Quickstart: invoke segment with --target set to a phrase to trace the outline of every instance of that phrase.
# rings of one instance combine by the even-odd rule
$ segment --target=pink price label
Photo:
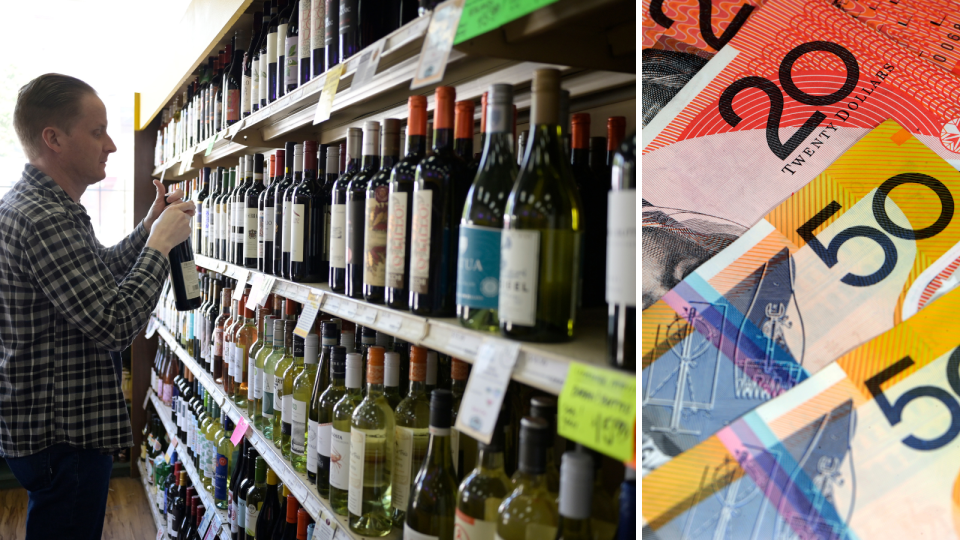
[[[238,445],[245,434],[247,430],[248,425],[245,419],[241,417],[230,439],[234,446]]]

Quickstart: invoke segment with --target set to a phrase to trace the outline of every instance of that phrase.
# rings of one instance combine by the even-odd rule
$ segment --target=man
[[[19,481],[29,492],[26,538],[101,538],[114,449],[133,446],[132,432],[114,364],[108,352],[125,350],[145,325],[158,300],[169,269],[168,250],[188,238],[195,205],[182,201],[179,190],[166,197],[164,187],[155,180],[157,195],[151,209],[133,233],[115,246],[107,249],[96,240],[90,220],[79,201],[86,188],[104,179],[107,157],[117,149],[107,132],[106,108],[90,86],[75,78],[49,73],[35,79],[20,89],[14,113],[14,126],[28,161],[19,182],[0,201],[0,452]]]

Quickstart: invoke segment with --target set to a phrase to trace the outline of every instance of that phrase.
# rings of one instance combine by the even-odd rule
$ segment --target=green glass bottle
[[[316,334],[308,334],[304,342],[304,354],[302,367],[299,373],[293,374],[291,397],[292,402],[291,411],[290,461],[293,468],[299,472],[306,472],[308,428],[308,421],[314,384],[317,375],[319,338]]]
[[[232,433],[233,427],[232,423],[225,413],[222,412],[222,421],[224,428],[222,435],[217,439],[217,448],[216,465],[214,479],[214,499],[216,507],[220,509],[228,509],[228,501],[229,479],[233,468],[234,460],[234,455],[236,448],[230,439]]]
[[[346,377],[346,349],[341,346],[330,346],[328,349],[330,353],[330,384],[320,396],[320,401],[318,419],[317,448],[317,491],[323,498],[331,498],[330,488],[331,484],[330,480],[335,471],[332,471],[331,452],[331,433],[334,407],[346,393],[345,381]]]
[[[266,495],[266,463],[262,457],[256,457],[254,485],[248,489],[245,499],[246,506],[245,525],[245,538],[248,540],[255,540],[258,517]]]
[[[384,395],[384,348],[375,345],[367,347],[367,394],[353,412],[351,423],[350,466],[350,483],[348,496],[349,526],[352,531],[367,536],[385,536],[392,529],[392,516],[391,495],[395,428],[394,413]]]
[[[513,153],[513,133],[515,126],[513,99],[513,86],[508,84],[493,84],[486,94],[486,132],[478,171],[468,192],[459,231],[459,248],[456,296],[458,318],[464,327],[493,332],[499,331],[498,310],[501,233],[506,202],[517,177],[517,168]]]
[[[346,357],[346,392],[333,408],[333,419],[330,438],[331,442],[330,458],[331,462],[330,483],[330,505],[334,512],[342,516],[348,516],[348,496],[350,484],[351,440],[351,422],[354,411],[363,398],[361,389],[362,359],[358,353],[348,353]]]
[[[396,408],[402,400],[399,389],[400,371],[400,354],[391,351],[384,354],[384,395],[391,409],[396,411]]]
[[[293,331],[296,325],[295,321],[285,320],[283,337],[284,349],[283,355],[275,364],[273,377],[274,385],[273,390],[274,412],[272,425],[273,429],[273,440],[275,447],[281,448],[282,438],[282,418],[284,413],[282,400],[283,394],[283,375],[288,367],[293,363],[294,345],[294,336]]]
[[[276,388],[275,381],[275,371],[277,363],[282,359],[285,353],[284,338],[285,322],[281,319],[275,319],[273,329],[273,350],[264,362],[264,393],[262,409],[263,418],[263,425],[261,429],[266,439],[273,440],[273,421],[275,416],[279,411],[275,408],[276,400],[274,393]]]
[[[304,369],[305,340],[299,336],[293,335],[293,354],[290,363],[285,366],[283,360],[278,365],[276,374],[277,380],[282,380],[282,385],[277,390],[283,409],[281,414],[280,431],[281,435],[280,442],[281,453],[286,460],[290,461],[292,456],[291,451],[291,441],[293,420],[293,382],[296,377]]]
[[[495,537],[498,518],[498,509],[503,499],[512,489],[511,482],[504,469],[504,433],[502,422],[498,422],[489,446],[479,442],[479,454],[476,467],[468,474],[460,485],[457,499],[456,528],[465,532],[467,538],[481,540],[491,540]]]
[[[255,400],[258,411],[254,419],[254,425],[257,430],[265,431],[266,426],[272,421],[272,386],[268,387],[266,380],[266,372],[267,360],[275,351],[275,343],[274,339],[275,329],[275,322],[280,319],[272,315],[264,317],[264,345],[257,355],[255,369]],[[268,412],[268,404],[270,417],[265,416]],[[269,395],[269,403],[265,397]],[[282,351],[278,358],[282,356]]]
[[[559,512],[560,517],[556,540],[594,540],[591,525],[591,500],[593,492],[593,461],[588,454],[576,451],[568,451],[562,455]]]
[[[318,445],[318,438],[320,434],[320,421],[321,399],[323,394],[330,385],[330,364],[331,347],[336,346],[339,339],[339,329],[337,323],[332,321],[325,321],[321,323],[320,353],[310,397],[308,421],[306,455],[306,467],[308,479],[313,483],[317,482],[319,456]],[[319,493],[325,493],[328,488],[328,476],[327,483],[322,492],[318,484]],[[327,454],[329,454],[329,435],[327,435]]]
[[[407,395],[398,405],[395,410],[395,446],[394,469],[392,492],[393,517],[395,525],[400,526],[404,523],[410,494],[415,477],[426,456],[429,440],[429,411],[430,403],[425,384],[427,368],[427,349],[413,345],[410,349],[409,391]]]
[[[546,449],[552,445],[553,435],[550,431],[548,422],[544,419],[527,416],[521,419],[520,438],[519,474],[515,481],[515,487],[500,506],[497,527],[497,538],[504,540],[525,540],[531,538],[555,538],[557,529],[557,513],[556,496],[548,491],[546,475]]]
[[[534,72],[530,138],[519,174],[507,201],[501,243],[498,311],[501,333],[507,337],[525,341],[548,342],[568,341],[573,338],[580,277],[583,222],[582,207],[575,180],[562,144],[559,116],[560,90],[560,72],[555,69],[539,69]]]
[[[432,392],[430,406],[429,444],[426,458],[416,477],[410,499],[404,524],[404,537],[417,537],[413,533],[428,537],[453,540],[457,499],[457,483],[451,454],[450,441],[452,421],[452,394],[447,390],[439,389]]]

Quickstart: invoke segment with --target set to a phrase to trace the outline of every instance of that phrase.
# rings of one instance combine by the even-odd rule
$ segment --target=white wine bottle
[[[453,540],[454,534],[457,493],[457,486],[450,445],[453,395],[449,390],[438,389],[433,391],[430,404],[430,439],[426,458],[416,477],[409,503],[404,524],[404,538],[420,540]]]
[[[311,404],[311,398],[318,367],[319,336],[315,334],[308,334],[304,346],[304,368],[293,381],[292,405],[291,456],[291,463],[294,469],[300,472],[307,472],[307,425]]]
[[[395,408],[396,435],[395,456],[392,495],[392,503],[394,510],[394,521],[399,527],[404,521],[413,482],[426,455],[429,439],[429,399],[426,391],[427,349],[413,345],[410,350],[409,389],[407,396]]]
[[[496,532],[499,506],[504,498],[511,490],[511,483],[504,469],[504,433],[502,422],[498,422],[490,444],[479,443],[479,456],[476,467],[466,477],[459,487],[455,520],[456,531],[463,531],[462,537],[472,540],[494,540]]]
[[[568,451],[562,455],[559,507],[560,520],[556,540],[594,540],[591,528],[591,501],[593,490],[593,460],[587,453],[576,451]]]
[[[582,207],[574,177],[562,144],[559,117],[560,95],[560,72],[554,69],[540,69],[534,73],[530,137],[518,178],[507,201],[501,238],[500,271],[500,290],[498,308],[501,333],[508,337],[525,341],[548,342],[567,341],[573,338],[578,299],[581,259],[580,255],[583,225]]]
[[[318,428],[316,444],[317,462],[317,476],[316,483],[318,492],[322,497],[332,499],[330,492],[331,480],[335,472],[331,469],[336,465],[331,460],[331,431],[333,419],[333,409],[346,392],[345,380],[346,374],[346,349],[339,346],[329,346],[330,356],[330,384],[321,395],[318,414]]]
[[[351,422],[353,413],[363,396],[361,388],[362,360],[361,355],[357,353],[347,353],[346,358],[346,392],[333,408],[333,417],[330,440],[330,505],[335,513],[342,516],[348,516],[348,497],[350,484],[351,440]]]
[[[521,419],[520,436],[519,476],[515,480],[515,487],[499,507],[496,540],[521,540],[554,538],[557,530],[557,511],[556,496],[549,492],[547,485],[546,466],[546,450],[552,443],[552,437],[547,420],[528,416]]]

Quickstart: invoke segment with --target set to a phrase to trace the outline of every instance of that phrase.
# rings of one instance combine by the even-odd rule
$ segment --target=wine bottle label
[[[234,243],[243,245],[245,239],[246,211],[245,201],[239,201],[234,203],[234,212],[236,227],[235,225]],[[242,266],[242,261],[240,263]]]
[[[326,0],[312,0],[311,3],[310,36],[311,48],[315,50],[324,48],[325,29],[325,8]],[[303,28],[302,22],[300,27]]]
[[[605,298],[608,304],[618,304],[636,307],[636,190],[608,191],[608,206],[606,280]]]
[[[238,496],[236,504],[237,510],[237,521],[238,529],[245,532],[246,528],[246,510],[247,506],[244,498]]]
[[[242,77],[241,90],[241,111],[243,114],[247,114],[251,112],[251,102],[252,80],[252,76],[245,75]]]
[[[243,381],[243,375],[248,351],[247,347],[241,346],[236,346],[234,353],[234,380],[237,386],[237,390],[239,391],[239,386]]]
[[[246,504],[245,528],[247,536],[252,537],[256,535],[256,526],[259,515],[259,505],[254,503]]]
[[[276,49],[278,57],[277,63],[281,65],[278,69],[278,84],[283,84],[284,81],[282,69],[286,59],[286,45],[288,24],[278,24],[278,31],[276,37]]]
[[[260,97],[260,102],[261,108],[267,104],[268,89],[269,85],[268,83],[269,56],[269,49],[270,47],[269,42],[273,40],[268,40],[268,52],[266,62],[261,56],[259,84],[258,82]],[[276,57],[274,53],[273,62],[276,62]]]
[[[318,454],[316,450],[317,448],[317,443],[319,427],[319,423],[315,421],[311,420],[308,423],[306,447],[304,451],[306,453],[307,457],[306,463],[308,472],[316,473],[317,469]]]
[[[252,373],[255,373],[253,384],[247,383],[254,388],[254,399],[263,399],[264,390],[263,386],[264,382],[264,372],[263,368],[255,367]],[[255,366],[255,360],[254,363]]]
[[[231,526],[231,531],[234,536],[238,534],[238,521],[236,507],[232,491],[228,491],[228,518],[230,522]]]
[[[271,382],[272,376],[266,375],[264,383],[264,394],[262,400],[262,414],[265,418],[270,419],[274,418],[275,406],[274,408],[275,400],[273,392],[268,390],[272,390],[272,384]]]
[[[503,230],[501,235],[500,288],[498,307],[500,321],[527,326],[535,326],[540,248],[540,231],[522,230]]]
[[[247,399],[252,400],[256,399],[255,383],[253,379],[255,379],[257,374],[256,367],[256,360],[255,355],[247,354],[248,358],[247,362],[248,384]]]
[[[277,49],[277,37],[278,33],[269,33],[267,39],[267,64],[276,64],[278,60],[277,57],[278,52]],[[261,80],[261,84],[266,80],[266,66],[263,66],[263,72],[264,76]]]
[[[200,296],[200,288],[197,269],[194,261],[192,258],[180,263],[183,283],[186,299],[191,300]]]
[[[492,540],[496,533],[497,523],[494,521],[487,521],[469,516],[464,513],[458,508],[455,513],[454,538],[460,538],[474,540]],[[497,516],[497,507],[493,507],[493,513],[485,513],[485,515],[493,516]],[[499,506],[500,499],[491,498],[484,501],[496,501]]]
[[[351,2],[347,0],[340,0],[339,5],[339,34],[342,35],[348,33],[351,29],[354,15]],[[341,59],[342,61],[346,59]]]
[[[348,194],[348,201],[346,205],[346,213],[345,242],[346,252],[345,257],[347,265],[362,265],[363,240],[365,225],[364,213],[365,203],[365,199],[355,200],[350,200]]]
[[[292,262],[304,262],[304,244],[305,240],[304,235],[304,224],[306,220],[304,204],[293,204],[291,215],[291,229],[290,233],[291,239],[290,243],[291,245],[290,253]]]
[[[261,260],[264,256],[264,232],[265,212],[262,210],[258,210],[257,248],[257,258]]]
[[[363,283],[370,286],[383,287],[386,281],[386,258],[389,202],[388,187],[384,185],[377,187],[374,191],[374,197],[366,199],[365,218],[366,229],[364,236]]]
[[[285,412],[283,400],[282,389],[283,381],[282,377],[278,377],[274,376],[274,409],[275,413],[279,412],[282,418]]]
[[[329,204],[323,204],[323,224],[321,245],[320,262],[328,262],[330,258],[330,233],[329,235],[331,220],[331,208]]]
[[[257,257],[258,233],[259,228],[258,217],[258,212],[257,208],[248,208],[245,209],[246,216],[244,244],[244,257],[252,259]]]
[[[272,243],[275,236],[275,208],[272,206],[266,206],[264,212],[264,229],[263,227],[264,234],[264,242],[268,242]]]
[[[331,428],[330,433],[330,485],[341,490],[348,490],[350,482],[350,462],[351,432],[346,432]]]
[[[254,59],[251,66],[250,106],[249,110],[245,109],[245,112],[252,112],[259,109],[260,81],[260,63],[258,59]]]
[[[298,36],[289,36],[286,38],[285,81],[285,85],[296,85],[298,81],[298,67],[299,63],[298,44]]]
[[[298,55],[301,60],[310,58],[311,33],[312,31],[311,25],[312,21],[311,8],[311,2],[306,0],[300,4],[298,31]]]
[[[430,271],[430,252],[432,200],[433,190],[424,189],[415,191],[413,195],[413,217],[411,235],[411,245],[410,276],[409,285],[411,291],[420,294],[425,294],[429,292],[428,283]]]
[[[499,293],[500,257],[501,229],[465,224],[461,224],[460,229],[456,301],[458,305],[479,309],[497,309]]]
[[[292,402],[293,400],[291,395],[287,394],[282,397],[282,423],[291,423],[292,419]]]
[[[392,487],[392,506],[401,511],[406,512],[409,501],[410,488],[421,465],[426,456],[429,444],[429,429],[395,426],[395,448]]]
[[[291,398],[291,452],[299,456],[303,456],[305,452],[306,426],[306,422],[308,406],[306,402],[297,400]]]
[[[439,536],[424,534],[414,530],[408,523],[404,523],[403,534],[403,540],[439,540]]]
[[[241,111],[240,107],[241,105],[241,89],[228,89],[227,92],[226,115],[227,122],[235,122],[239,120]]]
[[[326,48],[336,47],[338,40],[338,12],[339,14],[338,0],[325,0],[324,23],[324,40]],[[327,66],[328,69],[333,66]]]
[[[290,235],[292,227],[291,217],[292,218],[291,204],[290,201],[284,201],[282,207],[282,217],[283,221],[282,238],[282,250],[285,254],[290,252]]]
[[[346,221],[346,204],[333,204],[331,211],[330,246],[330,266],[341,269],[346,268],[345,249],[345,239],[344,232]]]
[[[180,513],[177,508],[174,508],[174,511],[167,514],[167,528],[169,536],[175,538],[179,531],[180,521]]]
[[[331,454],[331,435],[332,423],[318,423],[318,430],[316,442],[316,451],[321,457],[330,458]]]
[[[162,389],[161,400],[166,403],[171,401],[172,397],[172,384],[163,384]]]
[[[349,480],[348,501],[348,509],[350,514],[358,516],[363,515],[362,508],[363,497],[364,475],[365,462],[367,458],[366,453],[366,432],[358,429],[351,429],[350,436]]]

